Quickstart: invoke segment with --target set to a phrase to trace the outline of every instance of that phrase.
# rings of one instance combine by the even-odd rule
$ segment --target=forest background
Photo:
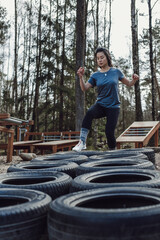
[[[7,8],[0,1],[0,108],[0,112],[8,112],[14,117],[34,120],[34,124],[31,131],[57,131],[80,130],[81,123],[85,112],[96,99],[96,90],[93,89],[85,94],[81,91],[79,84],[79,80],[76,72],[79,66],[83,65],[86,69],[85,79],[87,80],[92,73],[97,70],[96,62],[94,56],[95,49],[99,46],[105,46],[111,52],[114,66],[119,68],[123,71],[127,78],[131,79],[132,73],[134,72],[140,75],[140,80],[136,83],[135,87],[129,88],[119,83],[119,89],[121,105],[121,110],[118,125],[116,131],[116,137],[129,126],[133,121],[158,120],[160,107],[160,91],[159,87],[160,79],[160,19],[157,14],[159,7],[159,0],[145,0],[141,1],[129,0],[130,4],[130,12],[125,12],[125,1],[115,0],[40,0],[14,0],[14,6],[12,19],[8,18]],[[99,146],[106,142],[104,131],[106,119],[102,119],[94,122],[90,134],[89,145]],[[121,2],[121,9],[119,9],[123,18],[129,15],[131,19],[126,18],[126,25],[116,28],[117,36],[113,36],[112,31],[115,21],[120,21],[119,18],[113,20],[112,14],[116,7],[115,1]],[[116,37],[116,43],[121,50],[123,47],[120,36],[124,28],[129,28],[129,38],[126,47],[128,53],[127,57],[124,49],[124,56],[116,57],[113,51]]]

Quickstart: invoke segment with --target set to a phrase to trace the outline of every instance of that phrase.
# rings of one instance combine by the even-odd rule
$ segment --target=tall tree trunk
[[[46,106],[45,113],[45,130],[47,133],[48,129],[48,113],[47,109],[49,98],[49,86],[50,74],[51,70],[50,72],[50,66],[48,66],[48,73],[47,80],[46,95],[45,99],[46,103],[45,101]],[[49,25],[48,34],[49,43],[48,44],[49,52],[48,61],[50,64],[51,60],[51,54],[50,56],[51,48],[51,23]],[[52,14],[52,1],[50,0],[49,3],[49,16],[50,20],[49,21],[51,22]]]
[[[107,47],[109,51],[110,46],[110,42],[111,30],[111,25],[112,21],[111,23],[112,13],[112,0],[109,0],[109,21],[108,34],[108,43]]]
[[[39,91],[40,83],[41,71],[40,67],[41,69],[41,8],[42,10],[41,0],[40,0],[39,11],[38,19],[37,34],[37,46],[36,63],[36,78],[35,93],[34,104],[33,115],[34,125],[32,126],[32,130],[37,131],[39,131],[39,110],[38,106],[39,96]]]
[[[149,16],[149,41],[150,55],[149,53],[150,61],[151,76],[152,90],[152,120],[155,121],[156,119],[156,110],[155,103],[156,97],[155,80],[155,73],[153,61],[153,45],[152,28],[152,15],[151,0],[148,0],[148,4]]]
[[[76,21],[76,81],[75,85],[76,105],[76,115],[75,130],[78,131],[80,130],[82,122],[84,115],[84,94],[82,91],[80,87],[79,78],[77,74],[77,71],[80,66],[84,66],[84,60],[85,42],[85,10],[86,4],[85,0],[77,0],[77,4]]]
[[[133,69],[134,73],[138,74],[139,76],[139,60],[138,43],[138,18],[136,10],[136,0],[131,0],[131,21],[132,39],[132,53]],[[137,81],[135,85],[135,92],[136,110],[136,114],[135,118],[137,121],[141,121],[143,120],[143,116],[141,103],[140,86],[139,81]]]
[[[17,34],[18,36],[17,29],[17,16],[18,18],[17,13],[17,0],[15,0],[15,35],[14,50],[14,75],[13,90],[13,95],[15,110],[15,114],[19,113],[18,112],[18,99],[17,84],[17,72],[18,56],[18,40],[17,42],[18,37]]]
[[[160,104],[160,89],[157,77],[156,72],[155,73],[155,83],[157,91],[158,97],[158,104],[159,102],[158,107]],[[155,52],[154,63],[154,67],[155,65],[154,70],[158,69],[157,68],[157,56],[156,45],[155,47]]]
[[[23,119],[25,118],[25,105],[26,99],[22,97],[26,96],[25,95],[26,89],[25,72],[25,67],[27,51],[27,41],[26,41],[28,36],[27,35],[27,31],[24,17],[23,20],[24,27],[23,29],[24,31],[23,48],[23,60],[21,70],[21,85],[19,89],[20,89],[20,98],[22,99],[19,104],[19,117]]]
[[[96,24],[95,34],[96,32],[95,37],[95,47],[94,45],[95,49],[94,47],[95,50],[98,46],[99,42],[99,0],[97,0],[96,15],[96,22],[95,26]]]
[[[88,5],[90,0],[86,0],[85,3],[85,38],[84,45],[85,43],[84,52],[85,57],[86,55],[87,50],[86,47],[87,31],[87,24],[88,10]]]
[[[107,22],[107,6],[108,0],[105,1],[104,12],[104,20],[103,33],[103,38],[104,46],[108,45],[106,43],[106,36]]]
[[[55,32],[56,38],[55,40],[56,44],[56,60],[55,58],[56,66],[55,75],[54,84],[55,86],[59,86],[59,80],[60,76],[59,72],[60,66],[60,60],[59,56],[61,40],[60,38],[61,36],[61,32],[59,21],[60,14],[59,13],[60,9],[60,5],[59,0],[57,0],[56,3],[56,34]],[[55,114],[56,104],[59,100],[58,97],[57,88],[54,88],[53,93],[53,109],[53,130],[54,128],[57,132],[59,125],[57,123],[57,114]]]
[[[66,14],[67,2],[65,1],[64,9],[64,13],[63,28],[63,37],[62,42],[63,40],[62,45],[62,68],[61,72],[60,85],[60,103],[59,120],[59,131],[63,131],[63,111],[64,113],[63,104],[63,93],[64,77],[65,61],[65,39],[66,33],[65,35],[66,29]]]
[[[28,56],[27,71],[26,79],[27,89],[27,119],[31,118],[30,117],[31,111],[30,105],[31,101],[30,96],[30,73],[31,57],[31,35],[32,27],[31,29],[32,13],[32,0],[30,0],[29,7],[28,12],[29,10],[28,17]]]
[[[97,0],[96,3],[97,3],[96,6],[96,17],[94,27],[95,25],[95,33],[94,46],[94,50],[96,50],[99,44],[99,0]],[[98,121],[96,118],[93,125],[94,134],[93,143],[93,145],[95,149],[97,148],[98,132]],[[97,68],[97,63],[95,58],[95,62],[94,66],[95,72]],[[96,98],[97,94],[95,91],[95,96]]]

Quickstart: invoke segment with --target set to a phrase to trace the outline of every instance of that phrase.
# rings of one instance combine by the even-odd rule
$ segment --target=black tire
[[[102,155],[106,153],[105,151],[97,151],[89,150],[85,150],[80,152],[75,152],[80,155],[84,155],[88,157],[95,155]]]
[[[112,170],[106,170],[93,172],[80,175],[75,178],[72,182],[70,192],[85,190],[93,189],[97,188],[116,187],[126,186],[129,187],[141,187],[156,188],[160,188],[160,174],[158,171],[154,170],[130,169],[116,169]]]
[[[77,175],[79,175],[90,172],[98,171],[102,170],[119,169],[134,169],[132,168],[139,169],[146,169],[155,170],[155,167],[153,163],[147,160],[143,159],[131,159],[123,158],[125,159],[118,158],[114,158],[116,159],[108,159],[96,161],[92,161],[80,164],[78,168],[77,169]]]
[[[153,149],[149,148],[136,148],[132,149],[127,149],[126,152],[130,151],[128,152],[140,153],[145,154],[148,158],[148,160],[155,164],[155,151]]]
[[[141,188],[109,188],[107,189],[99,189],[69,194],[59,198],[52,202],[50,206],[48,220],[48,226],[49,240],[57,239],[58,240],[80,240],[84,239],[89,240],[134,240],[160,240],[160,192],[153,189]]]
[[[60,151],[53,154],[53,155],[57,155],[55,156],[60,155],[67,155],[65,156],[70,155],[80,155],[76,152],[71,150],[72,151]]]
[[[38,191],[18,189],[11,189],[5,188],[0,190],[0,240],[40,240],[45,233],[47,229],[47,216],[49,205],[51,202],[50,196],[44,193]]]
[[[118,158],[128,158],[132,159],[130,158],[135,159],[144,159],[148,160],[148,157],[145,155],[141,153],[127,152],[124,151],[119,153],[117,152],[109,153],[101,155],[102,156],[97,155],[91,156],[88,158],[88,161],[99,160],[105,159]]]
[[[12,165],[7,169],[7,172],[27,171],[36,171],[34,170],[43,171],[58,171],[63,172],[67,174],[73,178],[76,176],[76,170],[78,166],[79,165],[73,162],[69,162],[65,161],[62,162],[58,161],[54,162],[56,163],[23,163]]]
[[[69,189],[71,184],[72,178],[68,175],[64,173],[60,172],[52,171],[54,172],[45,172],[39,171],[41,172],[28,171],[25,171],[21,172],[12,172],[4,174],[0,174],[0,188],[10,188],[29,189],[41,191],[49,195],[53,199],[54,199],[65,194],[69,193]]]
[[[64,157],[62,154],[62,156],[60,155],[52,155],[50,156],[38,157],[31,160],[31,162],[37,163],[35,162],[49,162],[47,163],[53,162],[58,160],[61,161],[61,160],[65,161],[74,162],[78,164],[80,164],[86,162],[88,159],[88,157],[84,155],[74,155],[70,156],[70,155]]]

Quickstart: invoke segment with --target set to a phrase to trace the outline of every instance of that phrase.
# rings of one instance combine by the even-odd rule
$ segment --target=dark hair
[[[111,67],[113,67],[112,61],[109,51],[107,49],[100,47],[96,49],[95,53],[95,57],[96,57],[98,52],[103,52],[104,53],[106,57],[108,62],[108,66]]]

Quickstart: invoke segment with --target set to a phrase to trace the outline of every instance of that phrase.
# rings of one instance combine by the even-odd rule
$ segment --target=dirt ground
[[[8,167],[12,164],[16,164],[19,163],[24,162],[21,158],[20,156],[14,156],[12,157],[12,161],[13,162],[9,163],[6,162],[7,158],[6,156],[0,156],[0,173],[4,173],[7,172]]]
[[[8,163],[6,163],[6,156],[0,156],[0,173],[6,173],[9,166],[12,164],[22,163],[23,161],[23,163],[26,162],[26,163],[30,161],[26,161],[22,160],[23,159],[19,156],[13,156],[12,158],[12,162]],[[160,171],[160,148],[159,148],[155,150],[155,159],[156,161],[155,160],[156,164],[155,162],[156,169]],[[40,156],[39,154],[38,156]]]
[[[25,161],[19,156],[13,156],[12,158],[12,162],[8,163],[7,162],[7,158],[6,156],[2,156],[1,154],[0,159],[0,173],[6,173],[8,168],[9,168],[10,165],[14,164],[23,163],[27,163],[31,161]],[[38,155],[39,158],[41,155]]]

